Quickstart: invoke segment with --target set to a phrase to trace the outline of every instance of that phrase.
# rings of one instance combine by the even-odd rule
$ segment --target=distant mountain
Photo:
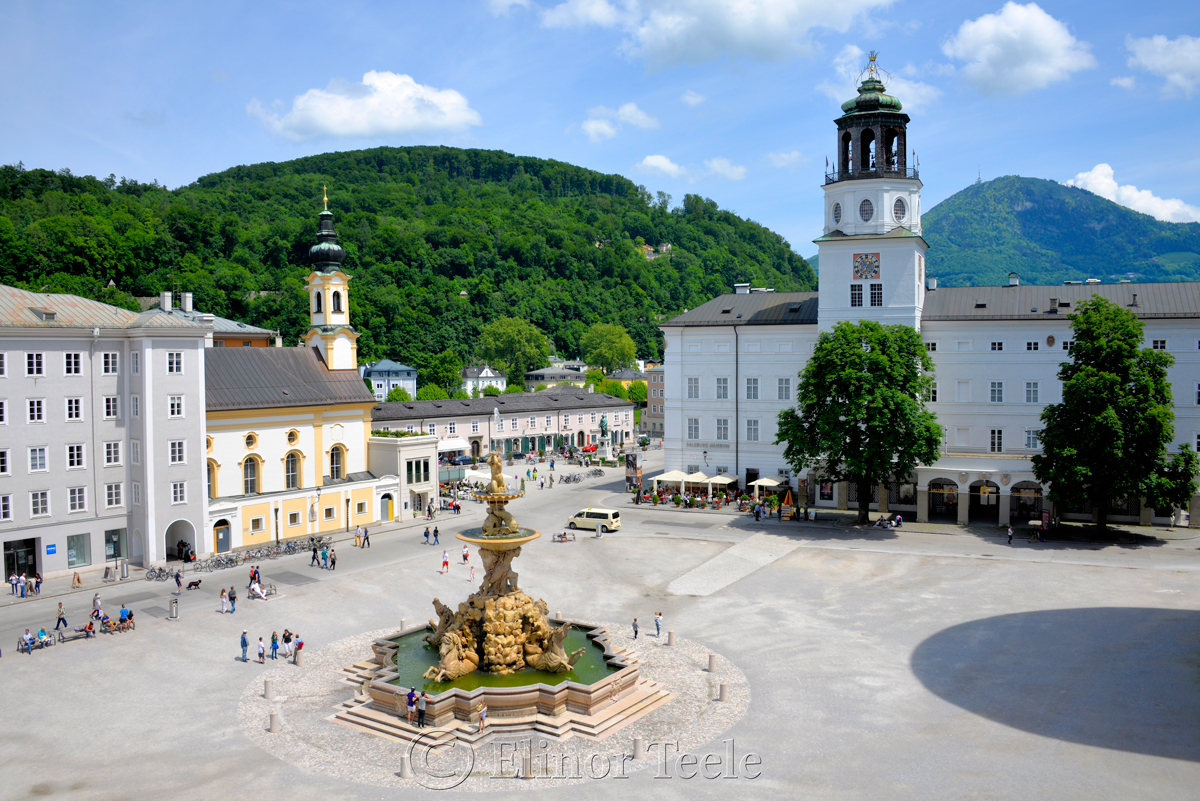
[[[1107,281],[1127,279],[1137,282],[1188,281],[1200,280],[1200,223],[1167,223],[1132,210],[1084,190],[1041,179],[1007,176],[965,188],[922,214],[923,234],[931,246],[927,254],[927,273],[946,286],[1006,284],[1008,272],[1017,272],[1027,284],[1052,284],[1095,277]],[[806,259],[814,270],[820,271],[817,257]]]

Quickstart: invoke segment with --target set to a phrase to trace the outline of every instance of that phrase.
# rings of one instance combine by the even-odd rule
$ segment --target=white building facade
[[[1043,487],[1034,479],[1030,457],[1040,451],[1040,414],[1047,404],[1062,401],[1057,372],[1070,347],[1069,313],[1081,302],[1097,294],[1137,314],[1145,324],[1146,346],[1171,352],[1176,362],[1169,374],[1175,398],[1175,443],[1200,448],[1200,284],[1075,283],[1062,286],[1025,286],[1014,273],[1006,286],[941,288],[924,274],[926,243],[920,233],[920,177],[905,161],[907,115],[900,113],[900,102],[886,95],[872,70],[839,120],[839,170],[826,175],[826,222],[820,245],[819,293],[754,292],[744,285],[664,324],[666,403],[664,426],[667,469],[736,474],[742,486],[762,476],[783,475],[816,506],[856,506],[856,488],[825,481],[812,470],[792,477],[776,439],[779,412],[794,406],[798,376],[821,333],[843,321],[909,325],[920,332],[936,368],[936,386],[928,402],[944,430],[941,458],[894,485],[873,488],[872,504],[878,509],[957,521],[1022,522],[1051,511]],[[1135,498],[1115,500],[1109,513],[1114,521],[1166,523],[1171,510],[1153,510]],[[1066,518],[1088,519],[1093,509],[1057,510]],[[1200,498],[1191,502],[1192,521],[1200,525]]]

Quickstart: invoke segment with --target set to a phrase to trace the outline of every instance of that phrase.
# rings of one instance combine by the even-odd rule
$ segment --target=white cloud
[[[1128,61],[1128,66],[1138,68],[1155,75],[1165,78],[1164,93],[1174,89],[1181,91],[1189,97],[1200,87],[1200,38],[1183,35],[1173,41],[1160,34],[1149,38],[1126,37],[1126,47],[1133,55]]]
[[[1080,173],[1074,179],[1066,181],[1066,185],[1079,187],[1132,209],[1169,222],[1191,222],[1200,221],[1200,207],[1192,206],[1179,199],[1166,199],[1158,197],[1148,190],[1139,190],[1133,185],[1119,185],[1115,180],[1113,167],[1106,163],[1101,163],[1088,172]]]
[[[1035,3],[1024,5],[1009,2],[998,12],[964,22],[955,36],[942,45],[942,49],[946,56],[967,62],[962,71],[964,78],[984,95],[1018,95],[1067,79],[1073,72],[1097,66],[1088,45],[1075,39],[1064,24],[1050,16]]]
[[[533,6],[532,0],[487,0],[487,5],[494,15],[502,15],[506,14],[514,7],[519,7],[527,9]]]
[[[642,168],[661,173],[673,178],[679,178],[685,176],[687,172],[685,168],[671,161],[668,157],[661,155],[648,155],[638,165]]]
[[[793,166],[802,160],[804,155],[798,150],[794,150],[786,153],[768,153],[767,158],[772,166],[778,168],[783,168]]]
[[[711,159],[706,159],[704,163],[707,169],[713,174],[732,180],[742,180],[746,174],[746,167],[732,164],[729,160],[721,157]]]
[[[700,94],[692,90],[688,90],[681,95],[680,101],[688,105],[694,107],[702,103],[707,99],[706,96]]]
[[[1124,76],[1122,77],[1116,77],[1110,80],[1110,85],[1126,89],[1132,89],[1135,85],[1135,78],[1131,76]]]
[[[703,63],[725,56],[777,61],[794,54],[810,52],[809,33],[815,29],[832,29],[843,33],[868,10],[890,5],[894,0],[844,0],[834,3],[827,0],[618,0],[567,0],[543,12],[542,24],[548,27],[596,26],[622,29],[627,35],[620,49],[631,57],[643,59],[659,67],[685,63]]]
[[[617,111],[616,117],[622,122],[628,123],[640,128],[647,129],[658,128],[660,125],[658,120],[640,109],[635,103],[630,102],[621,106]]]
[[[834,59],[833,65],[835,77],[821,82],[816,88],[839,104],[858,95],[858,78],[868,62],[866,52],[854,45],[846,45]],[[888,94],[898,97],[906,110],[918,110],[932,102],[941,95],[941,90],[920,81],[891,74],[881,75]],[[920,72],[913,65],[906,65],[903,69],[904,74],[915,76]]]
[[[591,142],[596,142],[615,137],[617,133],[617,127],[612,124],[609,120],[603,119],[588,119],[580,126]]]
[[[364,137],[413,134],[459,130],[482,123],[480,115],[472,109],[464,96],[452,89],[441,90],[416,83],[410,76],[383,71],[370,71],[365,74],[361,83],[350,84],[343,81],[334,81],[325,89],[311,89],[293,99],[291,110],[281,116],[278,101],[270,111],[255,97],[247,106],[247,113],[261,120],[269,130],[294,140],[316,137]]]

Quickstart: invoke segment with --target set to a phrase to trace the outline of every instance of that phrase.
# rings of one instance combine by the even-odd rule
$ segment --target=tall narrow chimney
[[[165,290],[160,293],[160,308],[164,311],[169,312],[172,308],[172,290]]]
[[[187,291],[182,293],[182,310],[190,314],[193,310],[193,292]]]
[[[932,291],[937,289],[937,284],[938,278],[930,276],[927,280],[927,289]]]

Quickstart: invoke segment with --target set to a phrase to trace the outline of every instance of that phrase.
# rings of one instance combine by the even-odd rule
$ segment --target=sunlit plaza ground
[[[1004,538],[901,530],[865,532],[732,516],[629,506],[615,471],[611,477],[529,494],[509,507],[521,522],[544,532],[515,562],[522,589],[577,620],[618,621],[622,638],[634,616],[641,620],[640,650],[665,648],[666,631],[729,660],[747,677],[750,699],[743,715],[696,750],[681,772],[676,753],[663,765],[656,749],[626,775],[570,783],[498,777],[482,785],[496,796],[680,798],[1193,798],[1200,775],[1200,615],[1195,576],[1200,567],[1200,540],[1180,539],[1136,547],[1087,543],[1006,544]],[[238,637],[246,627],[253,642],[287,628],[302,634],[313,665],[285,670],[321,670],[320,649],[353,636],[430,618],[432,597],[458,602],[472,590],[452,532],[481,520],[480,507],[469,502],[462,517],[441,516],[442,547],[424,546],[420,525],[374,535],[370,551],[339,541],[337,571],[310,568],[307,555],[266,562],[261,569],[280,590],[269,602],[247,600],[245,569],[202,574],[202,588],[182,594],[179,621],[164,618],[173,585],[135,580],[99,588],[109,611],[124,603],[136,611],[137,631],[18,654],[14,646],[24,628],[51,627],[60,600],[72,625],[83,624],[97,580],[80,592],[11,603],[0,610],[0,681],[9,723],[0,730],[2,798],[388,798],[437,791],[377,786],[336,766],[350,763],[345,737],[360,738],[362,752],[377,752],[379,737],[340,731],[336,750],[314,736],[303,759],[264,750],[266,720],[244,722],[239,715],[244,693],[281,664],[241,663]],[[625,520],[620,532],[563,544],[550,541],[572,512],[589,505],[616,506]],[[233,584],[241,597],[236,615],[220,615],[219,588]],[[731,747],[740,763],[751,754],[762,764],[731,779],[724,762]],[[599,751],[632,749],[620,730]],[[346,686],[328,698],[329,714],[355,691]],[[452,555],[450,574],[440,574],[442,548]],[[664,613],[663,637],[655,639],[652,618]],[[475,795],[461,788],[441,794]]]

